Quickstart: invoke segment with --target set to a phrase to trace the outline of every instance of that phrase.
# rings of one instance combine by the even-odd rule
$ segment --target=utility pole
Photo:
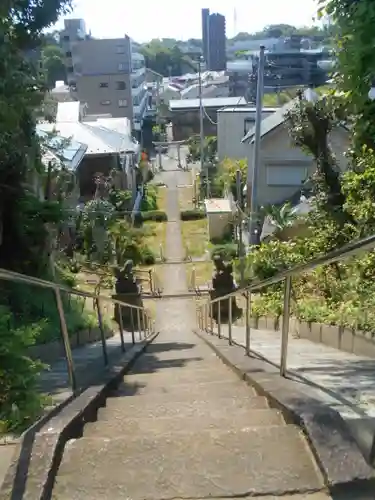
[[[202,84],[201,61],[201,57],[198,62],[199,89],[199,100],[200,122],[200,157],[201,175],[203,175],[205,167],[204,154],[204,144],[205,140],[204,131],[204,112],[202,94]],[[209,185],[208,172],[208,168],[206,168],[206,195],[209,199]]]
[[[251,197],[250,220],[250,244],[252,244],[256,241],[255,237],[255,233],[257,226],[258,203],[257,198],[258,176],[260,165],[261,126],[263,102],[264,82],[265,47],[261,45],[260,50],[258,68],[257,86],[256,109],[255,128],[254,145],[252,169],[248,169],[247,178],[247,192],[249,197],[251,183]]]
[[[242,219],[243,215],[242,196],[242,186],[241,171],[238,169],[236,172],[236,194],[237,200],[238,222],[238,252],[240,272],[240,287],[244,286],[244,271],[243,250],[243,246],[242,225],[243,221]]]

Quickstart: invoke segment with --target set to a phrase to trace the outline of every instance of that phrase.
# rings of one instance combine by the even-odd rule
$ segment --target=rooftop
[[[211,214],[214,213],[232,213],[232,209],[233,207],[230,199],[213,198],[211,199],[206,199],[204,203],[205,203],[205,206],[206,212]]]
[[[220,97],[216,98],[206,98],[202,99],[204,108],[220,108],[238,106],[245,106],[247,103],[245,97]],[[181,100],[170,100],[169,105],[170,110],[175,110],[198,109],[200,105],[199,99],[185,99]]]
[[[233,112],[242,113],[255,113],[256,111],[256,107],[254,106],[240,106],[238,107],[227,107],[218,110],[218,113],[235,113]],[[265,112],[273,113],[279,110],[281,108],[279,107],[269,107],[265,106],[262,110],[262,113],[267,113]]]

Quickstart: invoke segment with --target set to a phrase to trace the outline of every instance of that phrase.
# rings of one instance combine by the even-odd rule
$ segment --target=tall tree
[[[50,89],[54,88],[56,81],[66,81],[66,70],[64,62],[64,54],[61,48],[57,45],[48,45],[42,49],[42,57],[43,69],[44,69],[47,87]]]

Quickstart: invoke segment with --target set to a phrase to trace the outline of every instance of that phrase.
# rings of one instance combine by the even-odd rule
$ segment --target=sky
[[[213,12],[219,12],[226,16],[227,28],[227,36],[232,37],[240,31],[251,32],[260,31],[265,25],[284,23],[299,26],[311,25],[317,10],[317,0],[137,0],[74,0],[74,12],[68,18],[80,17],[85,19],[87,29],[91,30],[93,37],[104,38],[111,38],[122,37],[126,33],[137,42],[144,42],[154,38],[173,38],[184,40],[191,38],[201,38],[201,9],[207,7]],[[61,28],[63,21],[58,22],[57,29]]]

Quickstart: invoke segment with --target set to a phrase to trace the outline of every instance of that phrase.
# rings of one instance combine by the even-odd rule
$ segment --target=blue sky
[[[271,24],[286,23],[298,26],[313,24],[313,19],[317,10],[317,0],[148,0],[75,0],[74,14],[67,17],[81,17],[85,19],[87,27],[92,31],[93,36],[100,37],[120,37],[126,34],[137,41],[143,42],[155,38],[167,37],[185,40],[189,38],[199,38],[201,34],[201,18],[200,9],[205,7],[225,15],[227,19],[227,36],[232,37],[235,32],[243,31],[252,32],[262,29],[266,25]],[[236,31],[234,23],[234,8],[236,8]],[[60,22],[57,27],[62,27]]]

